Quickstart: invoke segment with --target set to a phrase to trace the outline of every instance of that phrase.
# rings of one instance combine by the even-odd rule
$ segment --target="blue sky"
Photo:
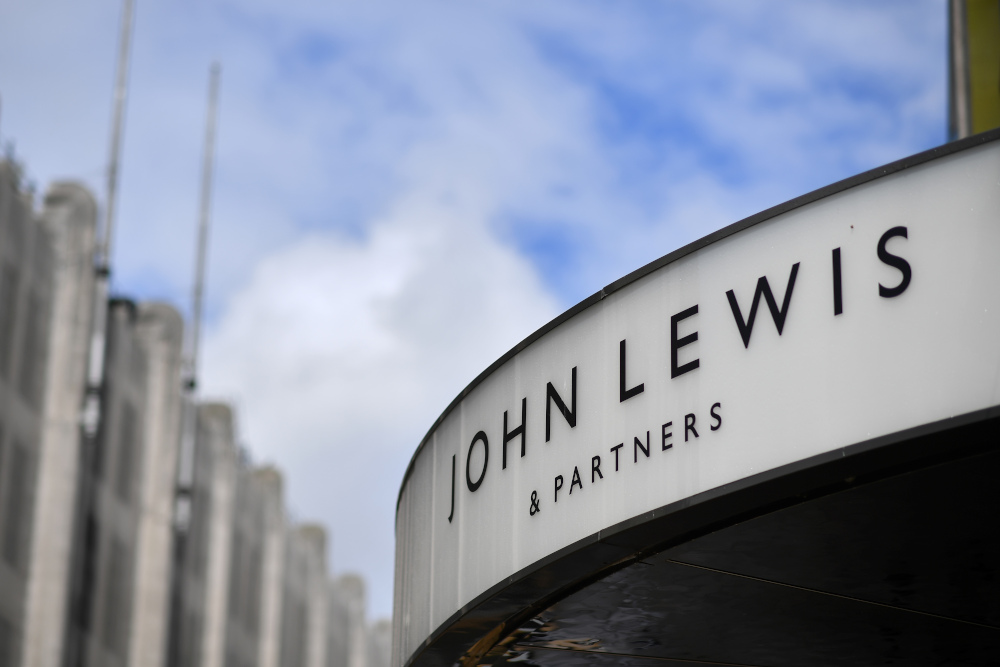
[[[372,615],[391,612],[393,517],[396,492],[410,455],[437,415],[480,370],[547,320],[622,275],[724,225],[823,185],[946,141],[945,1],[575,2],[214,0],[161,3],[138,0],[114,262],[114,288],[137,298],[165,299],[186,310],[192,269],[208,67],[214,58],[223,64],[203,368],[205,395],[236,403],[241,437],[259,461],[274,461],[286,470],[288,501],[297,516],[329,525],[334,572],[359,571],[368,579]],[[0,142],[13,142],[38,188],[60,177],[84,181],[103,199],[120,0],[0,0]]]

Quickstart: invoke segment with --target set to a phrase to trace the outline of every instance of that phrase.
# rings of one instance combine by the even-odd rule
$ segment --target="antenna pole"
[[[181,438],[175,492],[173,556],[171,578],[171,600],[167,647],[167,665],[180,664],[181,646],[183,642],[184,572],[192,513],[196,435],[196,399],[199,343],[203,302],[214,153],[215,134],[220,68],[217,62],[212,64],[210,71],[209,94],[202,173],[195,273],[192,297],[191,326],[186,335],[182,359]]]
[[[92,329],[87,372],[87,381],[82,418],[83,433],[87,440],[93,440],[98,433],[101,416],[101,394],[104,377],[104,364],[111,255],[124,114],[126,100],[134,0],[124,0],[114,99],[114,106],[107,183],[104,220],[98,239],[94,258],[95,266],[95,278]]]
[[[189,380],[195,384],[197,377],[197,366],[203,305],[203,300],[212,180],[213,173],[214,151],[220,66],[217,62],[211,66],[210,75],[209,106],[206,122],[205,142],[201,189],[196,271],[193,292],[192,335],[190,341]]]
[[[190,515],[190,490],[193,480],[195,433],[195,398],[198,376],[198,357],[200,338],[207,253],[213,168],[220,67],[217,62],[212,64],[210,71],[209,94],[202,173],[195,273],[192,297],[192,326],[186,340],[183,368],[184,395],[181,447],[178,468],[178,500],[176,516],[179,530],[186,530]]]

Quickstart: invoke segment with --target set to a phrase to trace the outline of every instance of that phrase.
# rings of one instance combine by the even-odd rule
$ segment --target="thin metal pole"
[[[184,360],[184,393],[181,448],[178,469],[178,493],[177,522],[179,530],[186,530],[190,515],[190,488],[193,482],[195,438],[195,398],[198,376],[198,360],[206,269],[213,170],[220,67],[218,63],[213,63],[210,71],[209,94],[202,173],[195,273],[192,296],[192,325],[186,340]]]
[[[217,109],[220,68],[218,63],[213,63],[210,70],[209,94],[202,173],[195,271],[192,299],[191,326],[186,335],[182,361],[181,438],[178,462],[174,514],[174,532],[171,579],[171,599],[166,656],[168,665],[179,665],[185,638],[184,611],[185,607],[184,574],[190,541],[189,536],[193,507],[194,466],[196,442],[196,402],[198,358],[206,267]]]
[[[971,135],[970,91],[968,47],[968,31],[966,5],[965,0],[950,0],[948,5],[949,19],[949,140],[961,139]]]
[[[114,109],[107,181],[106,215],[98,252],[99,266],[106,266],[110,263],[115,218],[116,200],[122,140],[125,107],[127,96],[127,84],[134,4],[134,0],[125,0],[122,21],[122,31],[119,50],[114,98]]]
[[[193,293],[192,331],[190,349],[190,381],[197,382],[197,366],[203,308],[203,301],[210,208],[214,158],[214,150],[220,68],[219,63],[213,63],[210,73],[210,86],[208,115],[206,121],[206,130],[201,189],[196,271]]]
[[[125,107],[127,96],[127,85],[134,4],[134,0],[124,0],[114,99],[112,128],[106,194],[104,223],[100,232],[94,258],[96,275],[95,280],[91,341],[88,360],[87,383],[82,418],[84,437],[91,441],[98,433],[101,416],[101,394],[104,377],[106,328],[111,256]]]

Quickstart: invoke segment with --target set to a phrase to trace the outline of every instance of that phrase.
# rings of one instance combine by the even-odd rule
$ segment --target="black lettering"
[[[593,456],[592,459],[592,485],[595,480],[595,474],[603,480],[603,475],[600,470],[601,461],[599,456]]]
[[[907,238],[907,228],[903,226],[897,226],[886,231],[879,240],[877,248],[877,254],[880,261],[899,270],[903,277],[897,286],[888,289],[879,283],[879,296],[885,298],[892,298],[900,295],[906,290],[911,280],[912,274],[911,267],[906,260],[887,251],[886,244],[892,238],[899,236]]]
[[[682,347],[693,343],[698,340],[698,331],[678,339],[678,326],[679,322],[698,313],[698,304],[681,312],[671,316],[671,379],[675,378],[683,374],[696,369],[700,367],[700,359],[696,359],[680,366],[678,364],[678,350]]]
[[[507,443],[520,435],[521,441],[521,457],[524,457],[526,453],[525,430],[526,418],[526,396],[521,401],[521,422],[519,426],[512,431],[508,432],[508,412],[504,410],[503,419],[503,432],[502,455],[502,469],[506,469],[507,465]]]
[[[624,443],[620,443],[616,446],[608,450],[615,453],[615,472],[619,471],[619,451],[623,446]]]
[[[727,296],[742,339],[746,348],[748,348],[760,298],[763,294],[776,326],[779,336],[782,334],[783,328],[788,311],[799,265],[798,261],[792,266],[782,305],[780,311],[765,275],[759,278],[748,317],[745,323],[733,290],[727,291]]]
[[[647,431],[646,438],[646,444],[644,448],[641,440],[637,437],[634,438],[634,462],[638,462],[638,451],[641,449],[646,457],[648,458],[650,453],[650,448],[649,443],[650,433],[651,432]]]
[[[560,474],[555,477],[554,483],[555,491],[554,502],[557,502],[558,498],[558,491],[563,487],[564,479]]]
[[[712,429],[710,430],[715,431],[721,428],[722,420],[720,414],[716,412],[717,408],[721,410],[721,403],[717,402],[712,405],[710,412],[711,417],[717,422],[709,427]]]
[[[667,430],[672,427],[672,420],[662,425],[661,433],[662,435],[661,448],[663,452],[673,447],[673,443],[668,444],[667,441],[668,439],[672,438],[672,431]]]
[[[551,404],[554,402],[564,417],[571,428],[575,428],[576,424],[576,385],[577,367],[573,367],[571,371],[571,408],[568,409],[565,403],[560,396],[551,382],[547,383],[546,392],[546,435],[545,440],[547,443],[550,439],[551,417]]]
[[[455,502],[456,468],[456,455],[452,455],[451,494],[451,512],[448,518],[449,523],[453,522]]]
[[[627,385],[626,378],[626,339],[620,340],[620,402],[623,402],[643,392],[644,390],[644,383],[641,383],[629,389],[626,389]]]
[[[571,496],[573,489],[574,485],[578,485],[582,489],[582,481],[579,472],[578,468],[575,465],[573,475],[571,481],[571,487],[569,493]]]
[[[842,284],[841,261],[841,248],[837,247],[832,252],[833,276],[833,293],[834,315],[839,315],[843,313],[842,296]]]
[[[693,432],[695,438],[700,437],[695,428],[696,416],[692,413],[689,414],[685,415],[685,442],[687,442],[689,438],[689,432]]]
[[[474,437],[469,447],[467,455],[467,467],[466,471],[467,485],[471,492],[475,492],[481,485],[485,477],[488,465],[489,449],[488,440],[485,432],[479,431]],[[477,481],[473,482],[470,473],[471,456],[477,441],[482,441],[484,448],[484,460],[482,470]]]

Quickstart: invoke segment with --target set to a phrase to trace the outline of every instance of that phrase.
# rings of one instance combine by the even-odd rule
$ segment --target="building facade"
[[[195,405],[194,478],[188,521],[178,522],[176,498],[184,401],[181,370],[184,321],[172,305],[115,298],[109,300],[100,428],[93,439],[84,438],[80,424],[92,325],[97,204],[88,190],[74,183],[56,183],[45,192],[39,212],[14,160],[0,160],[0,665],[42,667],[323,667],[334,664],[365,667],[369,641],[360,581],[346,606],[327,568],[327,534],[321,526],[295,523],[284,505],[282,473],[270,466],[254,466],[237,441],[233,410],[222,402]]]
[[[92,253],[96,232],[97,204],[86,188],[73,183],[57,183],[50,187],[44,197],[41,218],[52,239],[55,260],[53,300],[50,316],[43,430],[38,462],[37,489],[32,507],[34,530],[32,536],[31,565],[23,642],[22,664],[55,667],[62,664],[69,610],[70,568],[76,524],[77,481],[80,472],[79,413],[88,355],[94,280]]]
[[[48,364],[48,336],[52,323],[48,313],[53,300],[53,246],[46,227],[34,214],[30,195],[20,190],[18,169],[11,162],[1,162],[0,168],[0,311],[6,315],[0,322],[0,518],[0,662],[11,665],[21,657],[27,625],[27,601],[30,585],[32,541],[36,526],[34,518],[44,426],[45,381]]]

